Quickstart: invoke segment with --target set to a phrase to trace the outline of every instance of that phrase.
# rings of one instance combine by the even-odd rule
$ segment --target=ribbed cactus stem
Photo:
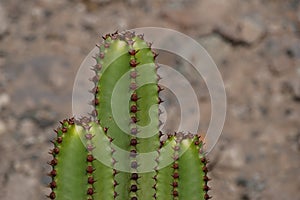
[[[210,197],[206,194],[209,189],[207,185],[208,180],[207,176],[207,168],[206,166],[207,162],[201,151],[203,143],[202,142],[200,136],[189,134],[177,133],[168,139],[163,146],[166,152],[162,153],[161,156],[160,161],[168,160],[173,159],[173,163],[158,171],[157,180],[157,189],[156,200],[166,200],[170,199],[174,200],[194,200],[207,199]]]
[[[127,32],[123,35],[119,34],[108,35],[104,37],[104,43],[99,46],[100,55],[96,58],[97,64],[96,75],[94,79],[97,81],[96,87],[98,91],[95,95],[95,107],[101,125],[108,128],[107,135],[112,138],[114,144],[126,151],[131,152],[131,156],[128,160],[128,169],[131,173],[117,171],[113,179],[117,184],[115,188],[116,195],[116,199],[127,199],[142,196],[145,200],[153,198],[155,191],[152,187],[155,183],[153,179],[155,172],[140,174],[136,179],[135,174],[146,165],[154,163],[154,159],[147,163],[139,161],[139,153],[156,151],[159,146],[158,131],[159,133],[158,104],[159,103],[156,67],[154,60],[155,56],[148,44],[143,40],[142,36],[137,36],[131,32]],[[123,166],[127,159],[117,157],[113,157],[116,161],[115,166],[118,169]],[[112,106],[116,106],[119,110],[119,114],[124,116],[117,117],[123,121],[116,121]],[[119,96],[113,96],[114,90]],[[147,192],[142,194],[145,190],[142,188],[148,188]],[[127,192],[124,188],[128,188]],[[100,71],[98,66],[101,66]]]
[[[124,200],[195,200],[208,199],[207,173],[206,160],[201,152],[202,144],[200,137],[189,134],[177,133],[173,136],[166,135],[159,131],[160,124],[159,117],[160,113],[159,104],[163,101],[158,97],[163,88],[158,85],[157,65],[155,61],[157,54],[152,51],[150,43],[145,42],[142,35],[136,35],[131,32],[117,33],[103,35],[103,42],[97,46],[100,52],[95,56],[96,63],[93,69],[95,76],[90,79],[94,84],[94,88],[90,91],[95,95],[91,103],[94,107],[90,118],[84,117],[78,120],[70,119],[61,122],[62,126],[56,130],[57,134],[56,140],[53,141],[54,147],[52,151],[53,159],[49,164],[54,168],[50,173],[52,180],[50,184],[52,191],[48,198],[62,200]],[[145,159],[142,154],[152,153]]]
[[[56,130],[57,135],[56,140],[53,141],[54,147],[51,152],[53,155],[53,159],[48,163],[52,166],[52,170],[49,175],[52,177],[52,181],[50,184],[52,191],[50,195],[49,194],[50,199],[62,199],[66,200],[81,199],[87,199],[92,188],[88,181],[89,175],[92,171],[91,161],[87,159],[89,158],[89,153],[81,140],[85,133],[83,126],[76,126],[73,118],[61,122],[62,126]]]

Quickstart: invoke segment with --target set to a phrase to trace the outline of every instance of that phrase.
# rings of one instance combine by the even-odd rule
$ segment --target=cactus
[[[159,129],[161,123],[159,119],[160,111],[158,105],[163,101],[158,97],[162,89],[158,84],[157,65],[155,61],[157,54],[152,51],[150,43],[145,42],[142,35],[136,35],[130,32],[103,35],[103,43],[97,46],[99,50],[99,54],[95,56],[96,64],[93,68],[95,75],[91,80],[96,86],[90,91],[94,94],[93,109],[90,117],[83,117],[79,119],[72,118],[61,121],[61,126],[55,131],[57,136],[52,142],[54,147],[50,152],[54,158],[48,163],[52,166],[52,170],[49,174],[52,180],[49,186],[52,190],[48,198],[62,200],[151,200],[194,200],[209,199],[207,182],[211,179],[207,178],[207,161],[202,150],[203,143],[199,135],[179,133],[172,134],[163,134]]]

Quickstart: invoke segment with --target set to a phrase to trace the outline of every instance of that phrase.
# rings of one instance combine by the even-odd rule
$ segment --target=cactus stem
[[[158,55],[151,49],[152,43],[148,43],[143,40],[144,35],[137,35],[133,32],[116,33],[102,35],[103,41],[95,46],[100,50],[94,57],[96,64],[90,68],[96,73],[90,80],[95,85],[89,92],[95,96],[90,103],[93,107],[89,117],[84,117],[78,120],[71,118],[60,121],[61,126],[55,130],[56,138],[52,142],[54,146],[49,152],[54,158],[47,163],[53,167],[49,175],[52,180],[48,186],[52,190],[47,198],[54,199],[117,200],[127,199],[134,200],[189,200],[207,199],[211,198],[208,194],[210,188],[207,184],[210,180],[207,174],[207,166],[208,161],[201,152],[202,142],[199,137],[195,137],[191,134],[176,133],[172,134],[164,134],[159,130],[163,123],[158,118],[163,112],[158,108],[163,101],[158,95],[164,88],[157,83],[161,78],[157,73],[160,66],[154,62]],[[114,108],[111,104],[115,98],[114,94],[118,94],[121,98],[115,102],[118,107],[123,125],[128,126],[124,129],[119,126],[119,122],[113,115]],[[123,156],[114,146],[130,152],[128,157]],[[146,160],[141,154],[151,152],[152,158]],[[118,170],[123,166],[130,170],[129,173]],[[150,167],[153,171],[145,173],[139,173]],[[125,81],[120,84],[120,90],[116,87],[120,80]],[[122,106],[124,102],[129,103],[126,107]],[[117,93],[112,92],[117,88]]]
[[[52,142],[55,147],[49,152],[53,154],[53,159],[49,163],[52,167],[52,171],[48,175],[53,179],[49,185],[52,190],[48,197],[51,199],[62,198],[66,195],[64,191],[72,190],[72,196],[78,196],[78,198],[86,197],[87,193],[91,193],[91,190],[85,194],[79,190],[75,191],[77,187],[81,187],[84,185],[83,178],[87,175],[84,175],[84,170],[89,171],[89,161],[93,160],[93,157],[88,155],[80,139],[80,135],[84,132],[78,131],[75,127],[75,122],[74,118],[71,118],[60,121],[61,127],[56,130],[55,132],[57,136],[56,140]],[[64,183],[68,177],[74,177],[75,181],[69,185]],[[81,159],[84,155],[87,161],[86,164]],[[76,159],[73,160],[72,153],[76,154]],[[84,130],[88,130],[90,126],[86,125]],[[71,169],[70,166],[76,166],[76,168]],[[93,188],[92,186],[88,188]]]

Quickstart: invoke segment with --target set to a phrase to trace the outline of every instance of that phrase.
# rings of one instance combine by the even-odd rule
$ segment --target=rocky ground
[[[8,200],[35,200],[46,199],[45,194],[50,191],[44,186],[50,181],[45,174],[50,170],[45,162],[51,158],[46,153],[51,146],[49,141],[54,135],[51,130],[58,125],[57,121],[71,115],[71,99],[73,83],[78,68],[83,59],[99,40],[99,35],[112,31],[147,26],[168,27],[184,33],[195,39],[204,46],[216,62],[224,80],[228,101],[227,117],[223,133],[216,147],[209,155],[212,181],[210,185],[213,189],[210,193],[215,199],[230,200],[267,199],[277,200],[288,199],[300,199],[300,21],[300,5],[298,0],[254,0],[250,1],[238,0],[165,0],[148,1],[142,0],[62,0],[58,1],[42,0],[30,0],[22,2],[18,0],[1,0],[0,7],[0,199]],[[200,98],[202,105],[209,105],[209,97]],[[209,109],[205,110],[200,115],[209,116]]]

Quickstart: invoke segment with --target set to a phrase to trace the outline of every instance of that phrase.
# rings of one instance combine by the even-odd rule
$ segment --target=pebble
[[[265,26],[262,24],[257,20],[251,17],[247,17],[243,19],[242,19],[239,26],[241,31],[240,30],[240,35],[241,39],[250,44],[255,42],[262,38],[263,36],[266,32]]]
[[[197,30],[197,34],[201,35],[203,34],[205,35],[212,32],[215,26],[221,21],[224,23],[233,9],[233,5],[238,0],[220,0],[198,1],[185,0],[181,4],[179,0],[170,2],[164,6],[163,6],[161,10],[161,14],[162,18],[165,18],[164,21],[173,23],[177,26],[179,26],[185,29],[192,29]]]
[[[266,27],[261,20],[255,18],[255,16],[245,16],[247,17],[242,17],[236,21],[232,19],[228,26],[228,23],[224,24],[219,24],[217,28],[217,32],[232,43],[233,44],[245,44],[250,45],[258,41],[263,38],[267,31]]]

